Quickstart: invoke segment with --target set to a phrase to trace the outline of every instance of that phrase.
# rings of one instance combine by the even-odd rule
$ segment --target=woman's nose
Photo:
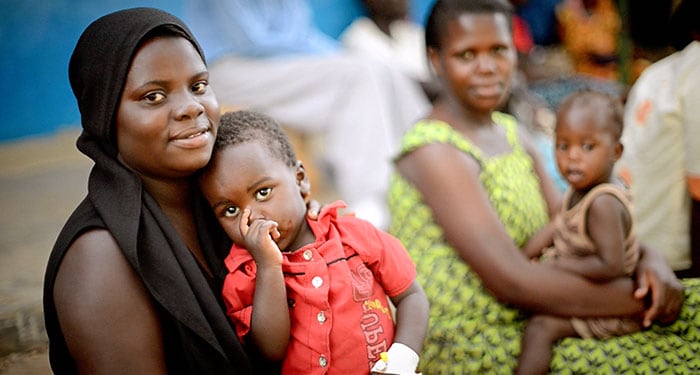
[[[487,54],[482,54],[477,56],[477,67],[479,71],[484,72],[494,72],[496,68],[496,63],[494,59],[490,56]]]
[[[193,119],[199,117],[203,113],[205,109],[203,105],[200,101],[198,97],[189,92],[187,92],[180,95],[178,95],[176,101],[176,117],[179,119]]]

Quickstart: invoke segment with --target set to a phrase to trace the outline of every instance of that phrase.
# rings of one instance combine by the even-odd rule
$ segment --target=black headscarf
[[[115,116],[132,59],[151,32],[163,28],[190,41],[204,60],[203,52],[189,30],[177,17],[160,10],[149,8],[133,8],[109,14],[98,19],[88,26],[79,39],[69,63],[69,79],[80,110],[83,130],[77,142],[78,148],[95,162],[88,181],[88,195],[64,226],[51,254],[45,277],[44,304],[46,325],[50,340],[50,360],[55,373],[75,373],[75,365],[69,353],[57,319],[53,296],[53,288],[60,263],[67,249],[76,237],[91,227],[106,228],[114,237],[156,304],[163,331],[168,371],[174,373],[247,373],[251,371],[248,359],[223,311],[218,289],[225,273],[222,261],[229,243],[200,196],[196,202],[195,209],[201,245],[214,275],[214,281],[208,280],[183,241],[150,194],[143,189],[141,179],[117,160]]]

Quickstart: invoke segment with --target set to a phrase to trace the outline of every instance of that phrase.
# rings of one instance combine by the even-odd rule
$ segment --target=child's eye
[[[568,147],[568,145],[564,143],[557,143],[556,145],[556,149],[558,150],[565,151]]]
[[[238,207],[234,206],[228,206],[224,209],[223,214],[223,216],[226,217],[233,217],[237,215],[239,211]]]
[[[260,201],[266,200],[269,196],[271,192],[272,188],[262,188],[256,192],[256,199]]]
[[[591,143],[585,143],[582,145],[582,149],[585,151],[590,151],[594,149],[595,147],[595,145]]]

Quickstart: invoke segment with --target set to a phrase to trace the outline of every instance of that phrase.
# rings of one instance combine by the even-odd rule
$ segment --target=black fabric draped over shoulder
[[[80,111],[83,130],[77,142],[78,149],[94,161],[88,183],[88,195],[69,218],[58,238],[49,259],[44,281],[44,311],[46,327],[50,342],[50,360],[53,371],[58,374],[76,373],[76,366],[70,355],[57,317],[53,294],[56,276],[61,262],[68,248],[80,234],[92,228],[104,228],[112,234],[155,302],[163,329],[166,363],[169,373],[210,374],[243,374],[252,372],[249,358],[237,338],[225,314],[220,296],[220,287],[226,272],[223,261],[230,244],[201,196],[195,205],[201,245],[214,276],[214,281],[206,277],[180,237],[152,197],[144,190],[140,178],[117,161],[114,118],[131,61],[140,45],[150,32],[166,25],[191,42],[204,60],[202,50],[189,30],[179,19],[168,13],[153,8],[134,8],[115,12],[98,19],[88,26],[78,41],[69,64],[69,77]]]

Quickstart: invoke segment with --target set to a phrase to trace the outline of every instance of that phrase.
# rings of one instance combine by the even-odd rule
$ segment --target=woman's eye
[[[266,199],[268,198],[270,194],[272,189],[270,188],[265,188],[258,190],[256,193],[256,199],[261,201]]]
[[[162,102],[165,98],[164,94],[160,92],[153,92],[149,93],[144,96],[144,100],[149,103],[154,104]]]
[[[504,54],[508,52],[509,50],[509,48],[505,46],[497,46],[493,48],[494,53],[499,54]]]
[[[223,212],[223,216],[228,217],[234,217],[239,211],[237,207],[235,206],[229,206],[225,208]]]
[[[208,87],[208,83],[205,81],[201,81],[196,83],[192,86],[192,91],[195,93],[201,93],[205,92],[207,87]]]
[[[461,54],[462,59],[467,60],[471,60],[475,58],[475,53],[472,51],[468,50]]]

